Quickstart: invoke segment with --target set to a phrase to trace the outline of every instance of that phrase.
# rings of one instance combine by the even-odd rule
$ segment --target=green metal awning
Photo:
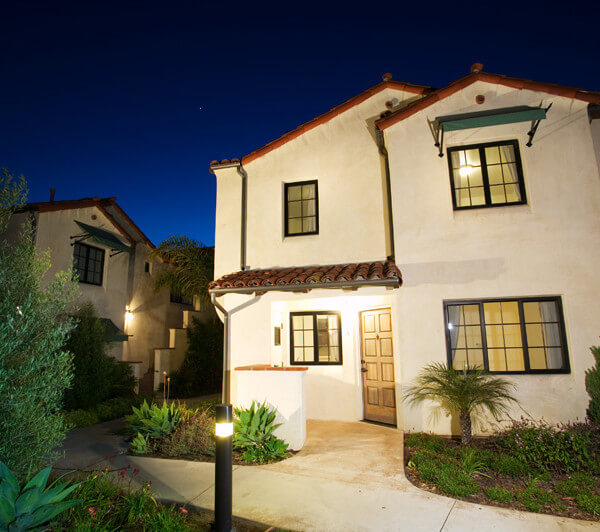
[[[118,253],[122,252],[131,253],[131,247],[124,244],[113,234],[103,229],[86,224],[75,220],[75,223],[83,230],[84,234],[79,236],[85,237],[78,241],[88,238],[90,238],[95,242],[110,248]]]
[[[435,118],[445,132],[498,125],[541,120],[546,118],[546,109],[542,108],[526,106],[517,106],[513,107],[501,108],[477,112],[443,116]]]
[[[125,332],[120,329],[108,318],[99,318],[99,319],[105,327],[106,331],[104,337],[105,341],[110,342],[124,341],[128,341],[128,336]]]
[[[525,146],[530,147],[541,120],[545,119],[546,115],[552,104],[545,108],[526,106],[520,106],[492,109],[477,112],[440,116],[436,118],[434,123],[435,145],[439,150],[438,156],[443,158],[444,133],[454,131],[498,125],[523,122],[531,122],[531,126],[527,134],[529,139]]]

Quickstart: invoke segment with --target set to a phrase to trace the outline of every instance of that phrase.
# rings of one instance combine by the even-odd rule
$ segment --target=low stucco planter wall
[[[253,400],[260,402],[266,401],[277,410],[276,423],[282,424],[275,432],[277,436],[287,442],[291,450],[300,450],[304,444],[306,439],[305,378],[307,367],[277,367],[266,365],[253,365],[235,368],[237,385],[237,406],[249,407]]]

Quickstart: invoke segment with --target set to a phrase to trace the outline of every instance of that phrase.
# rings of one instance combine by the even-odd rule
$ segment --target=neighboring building
[[[239,160],[212,161],[211,168],[217,179],[215,275],[210,291],[228,313],[232,401],[267,398],[280,408],[281,417],[293,424],[302,417],[353,421],[363,419],[390,423],[407,430],[431,430],[446,434],[457,431],[457,420],[432,419],[430,407],[408,408],[401,403],[402,391],[427,363],[451,361],[457,368],[476,363],[513,381],[522,407],[511,412],[518,419],[524,412],[555,423],[584,418],[588,399],[584,385],[584,371],[594,362],[588,348],[597,343],[600,332],[600,280],[596,272],[600,257],[600,143],[600,93],[484,73],[477,63],[471,73],[439,90],[395,81],[385,74],[384,81]],[[305,393],[286,393],[291,378],[305,382]],[[302,446],[302,427],[289,437]]]
[[[182,323],[182,311],[192,312],[194,308],[185,301],[170,297],[168,290],[154,291],[153,280],[156,273],[169,266],[161,260],[149,256],[155,246],[112,198],[88,198],[53,202],[53,194],[50,202],[29,203],[14,215],[9,226],[9,238],[18,238],[19,230],[26,217],[32,217],[35,233],[35,247],[41,251],[50,250],[51,267],[46,277],[49,281],[58,272],[73,267],[78,274],[81,293],[80,302],[92,302],[107,328],[108,352],[118,360],[131,363],[137,377],[142,380],[142,389],[150,392],[153,382],[158,382],[154,375],[155,365],[170,372],[177,368],[183,358],[187,342]],[[175,364],[169,364],[167,358],[176,358]]]

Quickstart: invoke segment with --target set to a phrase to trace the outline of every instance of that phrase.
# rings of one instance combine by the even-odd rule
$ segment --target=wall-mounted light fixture
[[[128,304],[125,309],[125,324],[129,323],[133,318],[133,313],[130,309],[130,307]]]

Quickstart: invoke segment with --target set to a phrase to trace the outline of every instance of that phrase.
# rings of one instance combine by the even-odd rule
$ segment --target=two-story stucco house
[[[28,203],[11,218],[8,237],[14,239],[18,237],[21,226],[26,217],[31,217],[35,231],[35,246],[39,251],[51,250],[51,267],[46,278],[52,278],[56,272],[73,267],[78,276],[81,295],[79,302],[92,302],[107,327],[108,353],[121,361],[130,363],[137,378],[141,380],[142,389],[149,392],[161,379],[155,375],[155,368],[172,371],[179,367],[187,346],[185,331],[181,326],[183,310],[184,326],[186,319],[185,313],[193,313],[192,307],[173,297],[165,290],[156,293],[153,288],[153,278],[158,271],[169,266],[160,259],[149,256],[155,246],[118,204],[115,198],[89,198],[55,201],[53,190],[50,202]]]
[[[217,179],[215,278],[210,293],[227,321],[232,403],[268,399],[279,408],[282,419],[301,427],[287,436],[294,448],[303,442],[302,419],[370,420],[392,424],[406,430],[432,430],[445,435],[456,430],[453,419],[433,419],[430,407],[410,408],[402,404],[402,391],[428,362],[446,361],[458,368],[476,364],[513,381],[521,406],[513,409],[514,418],[526,413],[555,423],[584,417],[588,401],[583,374],[593,361],[588,349],[600,336],[600,280],[596,273],[600,252],[600,117],[600,93],[486,73],[476,63],[469,74],[440,89],[394,81],[386,74],[382,82],[239,160],[212,161],[211,168]]]

